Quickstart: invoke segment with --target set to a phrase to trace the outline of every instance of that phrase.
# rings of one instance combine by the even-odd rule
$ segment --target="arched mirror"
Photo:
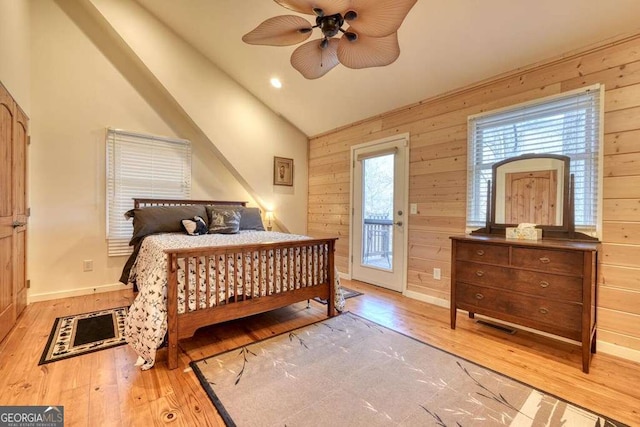
[[[572,177],[570,171],[570,160],[569,156],[550,154],[529,154],[507,159],[492,165],[492,179],[489,187],[490,193],[486,227],[472,232],[472,234],[490,234],[505,235],[506,227],[514,227],[522,223],[530,223],[543,230],[543,238],[593,240],[597,240],[582,233],[575,232],[573,213],[573,196]]]

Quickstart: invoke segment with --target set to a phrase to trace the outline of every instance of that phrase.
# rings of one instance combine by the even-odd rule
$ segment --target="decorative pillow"
[[[207,212],[209,216],[209,222],[212,223],[212,211],[223,209],[236,211],[240,213],[240,230],[253,230],[264,231],[265,229],[262,221],[260,209],[256,207],[245,207],[233,205],[214,205],[212,206],[207,206]]]
[[[206,208],[202,205],[191,205],[187,206],[156,206],[134,209],[133,212],[129,211],[124,215],[133,216],[133,226],[134,230],[130,245],[134,245],[144,237],[151,234],[183,231],[181,223],[182,219],[198,216],[202,218],[207,218],[207,213]]]
[[[208,230],[207,225],[203,218],[199,216],[194,216],[193,220],[187,219],[181,221],[182,226],[186,232],[188,234],[193,236],[207,234]]]
[[[243,207],[240,205],[207,205],[206,208],[208,219],[209,224],[212,224],[212,220],[217,217],[217,212],[228,211],[233,211],[238,213],[241,219]]]
[[[265,229],[262,221],[260,209],[256,207],[245,207],[242,211],[240,225],[240,230],[252,230],[265,231]]]
[[[209,210],[210,218],[209,233],[216,234],[214,233],[223,234],[233,234],[238,233],[240,226],[240,221],[241,215],[239,211],[234,209],[220,208],[214,206]]]

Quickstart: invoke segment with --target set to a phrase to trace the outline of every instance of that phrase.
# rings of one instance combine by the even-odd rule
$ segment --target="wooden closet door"
[[[16,109],[16,120],[14,126],[13,174],[14,184],[13,190],[14,194],[14,223],[23,224],[14,228],[14,245],[13,249],[14,267],[14,278],[16,293],[16,317],[20,315],[26,306],[27,299],[26,261],[28,212],[27,201],[27,147],[29,142],[28,131],[28,118],[18,106]]]
[[[26,308],[27,296],[26,266],[27,218],[28,214],[27,203],[27,165],[28,119],[3,86],[0,83],[0,341],[4,338],[15,324],[18,316]]]
[[[14,279],[15,274],[14,245],[14,200],[13,155],[15,105],[12,99],[0,84],[0,341],[4,338],[16,322],[16,289]]]

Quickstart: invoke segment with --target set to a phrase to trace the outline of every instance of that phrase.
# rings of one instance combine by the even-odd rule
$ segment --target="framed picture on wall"
[[[287,158],[278,157],[274,157],[274,176],[273,181],[274,185],[293,186],[293,159]]]

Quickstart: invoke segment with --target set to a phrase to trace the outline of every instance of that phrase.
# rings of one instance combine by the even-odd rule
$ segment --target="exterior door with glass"
[[[352,181],[352,235],[351,274],[352,278],[400,292],[404,290],[407,237],[406,231],[407,223],[407,208],[408,136],[401,136],[352,147],[353,176]]]

